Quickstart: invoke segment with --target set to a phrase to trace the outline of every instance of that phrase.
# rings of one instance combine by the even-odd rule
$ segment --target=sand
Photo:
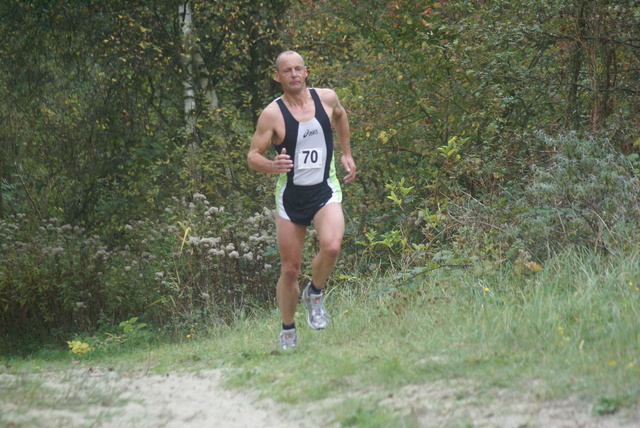
[[[64,427],[191,428],[210,427],[233,428],[263,427],[294,428],[341,426],[330,412],[331,406],[346,397],[332,397],[319,402],[294,406],[261,397],[254,391],[224,388],[224,369],[211,369],[193,373],[173,373],[161,375],[75,367],[68,371],[21,375],[5,373],[0,375],[0,388],[22,388],[20,396],[25,397],[24,388],[37,387],[38,393],[17,402],[5,398],[0,404],[0,423],[12,427]],[[379,397],[375,403],[403,416],[407,426],[426,427],[491,427],[608,428],[640,426],[640,408],[636,407],[610,415],[596,416],[591,407],[578,399],[544,400],[539,398],[539,386],[532,385],[529,393],[519,395],[507,390],[495,389],[481,393],[477,385],[468,384],[462,380],[456,383],[412,384],[381,395],[379,391],[351,391],[345,395],[352,398],[369,394]]]

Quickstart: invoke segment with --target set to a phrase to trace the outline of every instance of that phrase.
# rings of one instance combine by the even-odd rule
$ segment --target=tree
[[[69,4],[65,2],[46,3],[14,1],[3,3],[6,20],[3,30],[10,41],[6,46],[3,68],[7,70],[3,87],[8,88],[5,99],[13,113],[13,127],[8,135],[16,142],[14,179],[24,183],[22,195],[31,195],[36,205],[32,210],[40,212],[46,218],[60,215],[68,222],[110,222],[109,218],[119,212],[134,212],[142,208],[154,191],[153,186],[140,185],[149,181],[148,173],[160,151],[166,153],[168,140],[161,128],[173,129],[170,94],[173,71],[174,45],[170,21],[163,20],[167,11],[160,8],[150,10],[128,2],[90,2]],[[19,200],[10,209],[15,212],[24,212]],[[114,203],[113,197],[120,198],[120,203]],[[29,42],[37,39],[39,44]]]
[[[195,91],[196,140],[198,139],[203,175],[201,189],[208,194],[224,197],[230,193],[254,199],[258,182],[255,174],[246,174],[246,150],[258,113],[276,93],[277,88],[272,82],[272,65],[275,57],[282,48],[280,31],[286,18],[285,12],[290,2],[286,0],[259,1],[239,0],[231,2],[220,0],[211,1],[195,0],[190,2],[192,13],[191,28],[197,29],[197,34],[192,39],[191,49],[195,49],[197,61],[206,65],[208,85],[215,89],[218,101],[217,109],[212,110],[202,90]],[[192,80],[187,72],[185,81]]]
[[[523,191],[531,165],[547,161],[545,152],[534,135],[541,131],[554,136],[570,129],[608,135],[628,150],[638,138],[638,39],[639,17],[636,2],[598,1],[467,0],[454,2],[395,0],[354,1],[328,0],[319,2],[301,1],[292,13],[291,45],[307,54],[312,79],[335,87],[350,114],[354,152],[359,164],[358,188],[346,190],[357,197],[350,197],[361,232],[386,230],[408,219],[406,213],[440,213],[471,200],[488,203],[511,200]],[[403,215],[393,215],[388,203],[388,190],[401,183],[412,192],[403,206]],[[437,220],[439,240],[455,240],[455,228]],[[318,31],[305,31],[309,24],[319,22]]]
[[[13,0],[2,3],[0,34],[6,42],[2,47],[0,83],[6,103],[0,110],[3,133],[3,204],[3,212],[30,212],[36,217],[62,216],[65,222],[118,228],[119,219],[145,215],[167,196],[201,189],[221,198],[238,191],[249,194],[255,189],[255,180],[245,174],[244,152],[259,106],[273,94],[268,71],[278,48],[278,28],[287,1],[253,3],[245,0],[217,2],[168,0],[154,3],[121,1],[45,2]],[[198,170],[184,166],[199,164]]]
[[[199,190],[202,179],[199,164],[199,153],[200,145],[197,139],[197,122],[196,89],[203,94],[208,103],[208,111],[215,116],[218,106],[218,99],[216,91],[211,84],[209,77],[209,73],[197,43],[197,37],[194,32],[191,2],[186,1],[180,4],[178,14],[182,29],[183,57],[184,93],[184,108],[186,128],[185,133],[187,152],[187,160],[192,182],[196,183],[194,190]]]
[[[640,26],[640,17],[637,2],[606,0],[589,1],[579,0],[567,8],[573,14],[566,14],[576,23],[568,27],[568,35],[575,49],[583,52],[591,97],[590,125],[592,133],[596,134],[601,130],[607,128],[607,120],[614,112],[616,106],[629,100],[637,107],[639,100],[638,82],[640,66],[640,35],[637,30]]]

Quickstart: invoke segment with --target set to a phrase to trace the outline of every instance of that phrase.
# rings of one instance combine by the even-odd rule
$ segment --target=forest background
[[[76,335],[94,336],[94,342],[119,339],[118,332],[145,327],[153,337],[169,337],[273,308],[279,266],[273,228],[273,179],[249,170],[245,158],[258,114],[281,90],[272,78],[273,62],[280,50],[295,49],[307,59],[310,86],[335,88],[349,114],[358,180],[344,187],[347,230],[341,260],[329,286],[353,285],[368,277],[389,276],[393,288],[414,286],[431,271],[445,267],[487,272],[507,268],[530,276],[568,247],[580,247],[607,255],[637,247],[640,158],[640,2],[616,0],[306,1],[201,0],[117,1],[110,0],[46,1],[6,0],[0,6],[0,332],[0,352],[27,352],[46,346],[59,347]]]

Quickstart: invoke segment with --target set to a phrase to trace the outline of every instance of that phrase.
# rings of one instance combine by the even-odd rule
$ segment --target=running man
[[[342,194],[335,167],[333,154],[334,148],[332,124],[336,131],[342,154],[341,161],[347,173],[344,180],[347,184],[356,177],[356,168],[350,148],[350,130],[346,112],[334,91],[326,88],[306,88],[308,72],[303,59],[296,51],[284,51],[276,58],[274,79],[282,85],[283,95],[269,104],[260,115],[247,157],[248,165],[256,171],[271,174],[280,174],[276,186],[276,235],[281,261],[281,268],[276,290],[276,295],[282,320],[282,328],[279,338],[281,349],[289,349],[298,345],[294,317],[300,294],[298,279],[307,227],[313,225],[318,235],[320,247],[312,262],[312,278],[302,292],[302,300],[307,309],[307,322],[312,329],[324,329],[328,324],[328,317],[322,302],[323,288],[336,263],[344,233],[344,218],[341,204]],[[278,153],[273,160],[264,155],[271,142]]]

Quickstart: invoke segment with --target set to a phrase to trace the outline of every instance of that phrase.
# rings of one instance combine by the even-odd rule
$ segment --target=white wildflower
[[[212,207],[205,211],[205,215],[208,216],[212,216],[210,215],[216,214],[220,211],[219,210],[217,207]]]
[[[201,238],[200,243],[202,245],[207,247],[211,247],[215,246],[216,243],[214,238]]]
[[[109,255],[107,251],[103,249],[99,249],[94,255],[94,258],[99,259],[107,259]]]

